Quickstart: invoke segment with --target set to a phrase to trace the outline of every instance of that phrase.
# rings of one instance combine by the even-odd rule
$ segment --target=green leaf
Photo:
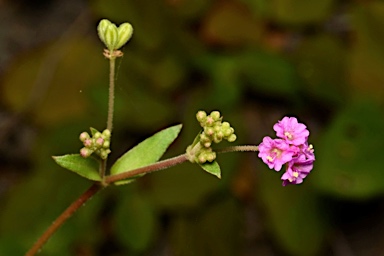
[[[87,158],[83,158],[78,154],[67,154],[69,155],[57,156],[53,156],[53,158],[57,164],[64,168],[65,168],[74,172],[81,176],[94,181],[101,181],[101,179],[98,172],[99,164],[97,160],[91,157]]]
[[[148,138],[127,152],[115,162],[115,163],[111,168],[111,174],[113,175],[118,174],[139,168],[145,166],[149,165],[158,161],[165,152],[168,147],[177,137],[183,125],[179,124],[180,125],[173,126],[163,130]],[[115,182],[116,185],[126,184],[132,181],[132,178],[127,180]]]
[[[209,173],[218,177],[219,178],[221,178],[221,172],[219,164],[215,161],[211,162],[213,163],[208,163],[200,164],[200,165],[203,169],[204,170]]]

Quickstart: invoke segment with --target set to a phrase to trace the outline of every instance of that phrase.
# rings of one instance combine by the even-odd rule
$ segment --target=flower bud
[[[206,127],[204,130],[204,132],[207,134],[205,135],[212,136],[214,133],[214,129],[210,127]]]
[[[102,132],[102,136],[105,138],[103,139],[109,139],[111,136],[111,132],[107,129],[106,129]]]
[[[93,151],[88,148],[85,147],[80,150],[80,155],[84,158],[86,158],[90,156],[93,152]]]
[[[209,148],[211,146],[211,142],[209,140],[207,143],[206,141],[203,145],[204,147]]]
[[[234,142],[237,138],[238,137],[234,134],[233,134],[229,136],[227,140],[229,141],[227,142]]]
[[[79,137],[80,141],[84,142],[85,140],[90,139],[90,135],[86,132],[82,132]]]
[[[98,34],[100,39],[105,45],[107,44],[105,38],[105,33],[108,27],[111,23],[110,21],[106,19],[102,19],[99,23],[98,28],[97,26]]]
[[[198,111],[197,115],[196,113],[196,118],[198,122],[203,123],[205,122],[207,115],[205,111]]]
[[[115,24],[112,23],[108,25],[105,31],[104,36],[105,42],[104,42],[108,49],[111,52],[116,49],[116,45],[118,40],[118,32],[117,28]]]
[[[206,158],[205,154],[203,153],[201,154],[200,154],[197,160],[198,160],[198,162],[202,164],[206,162],[207,161]]]
[[[215,122],[215,120],[210,116],[209,115],[206,119],[205,124],[205,126],[213,126],[213,125]]]
[[[84,140],[83,145],[88,148],[91,148],[93,146],[93,142],[92,139],[89,138],[89,139]]]
[[[119,49],[120,48],[128,42],[132,35],[133,31],[132,25],[128,23],[123,23],[117,28],[118,34],[118,40],[115,46],[115,49]]]
[[[206,160],[210,162],[213,162],[216,158],[216,153],[214,152],[210,152],[212,153],[207,153],[206,156]]]
[[[110,146],[110,142],[111,141],[107,140],[103,143],[102,147],[108,149]]]
[[[227,129],[231,127],[230,126],[229,122],[226,122],[226,121],[222,123],[222,127],[223,129]]]
[[[101,133],[100,132],[96,132],[93,137],[95,139],[97,139],[101,137]]]
[[[98,148],[102,147],[104,143],[104,139],[101,137],[100,137],[96,139],[95,144],[96,144]]]
[[[215,121],[219,121],[220,119],[220,112],[218,111],[212,111],[210,115]]]

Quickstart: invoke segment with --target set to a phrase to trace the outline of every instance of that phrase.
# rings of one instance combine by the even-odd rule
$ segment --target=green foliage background
[[[182,133],[166,155],[170,157],[184,152],[199,130],[194,114],[199,110],[219,110],[235,129],[240,143],[259,144],[264,135],[273,135],[272,125],[284,115],[295,115],[309,127],[317,158],[313,171],[301,186],[281,187],[280,175],[268,169],[254,153],[236,153],[217,157],[223,172],[221,181],[201,171],[199,167],[188,163],[146,176],[129,185],[110,188],[100,193],[76,213],[49,241],[41,255],[320,255],[353,252],[357,255],[377,255],[382,253],[384,172],[381,144],[384,140],[384,5],[383,1],[323,0],[310,1],[298,0],[141,0],[95,0],[84,3],[79,19],[59,33],[49,30],[55,36],[17,53],[3,69],[1,75],[1,107],[10,117],[2,116],[0,202],[0,255],[22,255],[61,212],[91,184],[54,164],[50,156],[77,152],[81,146],[77,136],[91,126],[101,130],[105,128],[107,109],[108,61],[102,56],[103,44],[97,39],[96,26],[100,18],[107,18],[116,23],[129,22],[134,26],[133,38],[124,49],[124,57],[118,61],[114,132],[112,140],[112,159],[117,159],[124,152],[160,129],[179,123],[183,124]],[[53,0],[51,5],[61,5]]]

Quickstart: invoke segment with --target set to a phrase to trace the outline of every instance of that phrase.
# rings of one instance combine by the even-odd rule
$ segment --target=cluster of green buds
[[[133,31],[132,25],[129,23],[123,23],[118,27],[113,23],[106,19],[104,19],[99,22],[98,28],[97,26],[98,33],[100,40],[104,43],[108,50],[104,54],[108,57],[112,56],[116,56],[114,53],[128,42],[132,35]],[[117,55],[122,54],[119,50]]]
[[[86,132],[82,132],[79,137],[80,141],[82,141],[84,146],[80,151],[80,155],[85,158],[86,158],[92,155],[92,153],[96,153],[101,159],[106,159],[111,151],[110,148],[110,142],[111,132],[107,129],[105,129],[102,133],[91,127],[92,137]]]
[[[211,149],[212,143],[219,143],[224,140],[226,140],[229,142],[233,142],[236,140],[236,136],[234,133],[234,128],[230,126],[229,122],[223,122],[221,115],[219,111],[212,111],[209,116],[205,111],[200,111],[195,115],[198,121],[203,129],[202,131],[195,140],[193,144],[187,148],[187,156],[191,162],[196,162],[202,164],[206,162],[213,162],[216,158],[216,153]]]

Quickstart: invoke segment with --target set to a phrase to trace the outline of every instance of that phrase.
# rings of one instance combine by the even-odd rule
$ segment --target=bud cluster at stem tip
[[[98,34],[100,39],[106,46],[110,52],[117,50],[123,46],[128,42],[132,35],[133,31],[132,25],[128,23],[124,23],[122,24],[118,27],[113,23],[106,19],[104,19],[99,22],[98,28],[97,26]]]
[[[82,132],[79,137],[80,141],[82,141],[84,146],[80,151],[80,155],[85,158],[89,157],[92,153],[96,153],[101,159],[106,159],[111,151],[110,148],[110,142],[111,132],[107,129],[106,129],[101,133],[98,131],[94,129],[92,132],[93,136],[92,137],[86,132]]]
[[[219,111],[212,111],[209,116],[205,111],[198,111],[196,117],[201,126],[203,130],[199,135],[198,140],[193,144],[187,148],[187,153],[188,157],[191,162],[196,162],[202,164],[206,162],[213,162],[216,158],[216,153],[211,149],[212,143],[219,143],[223,140],[227,140],[229,142],[233,142],[237,139],[233,129],[228,122],[223,122],[221,115]]]

